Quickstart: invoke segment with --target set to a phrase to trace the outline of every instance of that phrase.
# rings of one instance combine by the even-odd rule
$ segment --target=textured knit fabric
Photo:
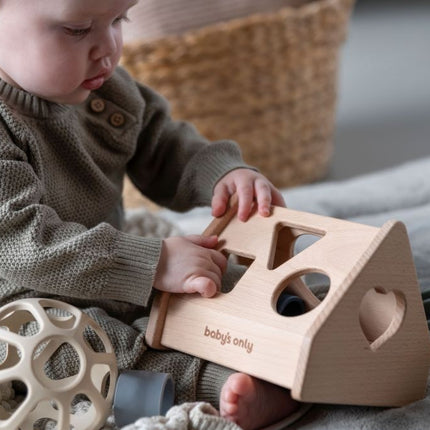
[[[191,125],[170,119],[166,101],[150,89],[133,81],[120,67],[101,89],[92,93],[86,102],[75,107],[48,102],[0,81],[0,305],[24,297],[52,297],[80,307],[98,322],[108,335],[116,352],[119,369],[141,368],[173,373],[176,383],[179,402],[194,400],[201,360],[175,352],[160,353],[146,350],[144,339],[153,281],[163,241],[159,238],[144,238],[123,232],[123,212],[121,195],[124,176],[127,172],[140,191],[157,203],[175,210],[183,211],[195,206],[209,204],[214,184],[230,170],[244,166],[237,144],[227,141],[208,143]],[[65,349],[57,352],[48,372],[63,378],[73,369],[75,356]]]
[[[166,417],[160,416],[142,418],[131,424],[121,430],[242,430],[239,426],[220,417],[217,411],[210,405],[206,403],[186,403],[172,408],[167,412]]]

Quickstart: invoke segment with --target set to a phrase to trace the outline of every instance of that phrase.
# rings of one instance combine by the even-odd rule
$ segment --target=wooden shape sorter
[[[239,256],[249,266],[230,293],[218,293],[214,298],[204,298],[197,294],[190,295],[161,293],[156,296],[151,313],[146,340],[153,348],[173,348],[254,376],[290,389],[293,399],[309,402],[386,406],[401,406],[424,397],[430,362],[430,345],[428,331],[408,238],[404,224],[390,220],[379,228],[274,206],[271,215],[265,218],[254,212],[247,222],[240,222],[235,215],[237,204],[233,204],[222,218],[213,220],[204,234],[219,234],[219,249],[227,255]],[[305,301],[306,313],[289,318],[276,312],[276,302],[283,291],[299,296]],[[330,287],[324,299],[320,301],[305,281],[308,273],[321,273],[329,279]],[[316,235],[319,240],[298,253],[293,252],[295,243],[303,235]]]

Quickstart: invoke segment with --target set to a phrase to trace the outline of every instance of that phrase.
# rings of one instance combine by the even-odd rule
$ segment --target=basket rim
[[[318,14],[321,10],[325,10],[335,8],[339,8],[340,5],[344,5],[350,12],[356,0],[302,0],[306,3],[296,6],[290,5],[281,8],[275,11],[262,12],[254,13],[244,17],[234,18],[227,21],[222,21],[205,26],[201,28],[188,30],[183,33],[175,35],[168,35],[152,39],[137,39],[124,44],[124,51],[131,54],[135,51],[142,49],[142,43],[149,47],[162,43],[166,45],[185,44],[190,41],[207,37],[208,35],[219,32],[228,28],[229,31],[237,30],[245,26],[266,23],[269,21],[278,21],[281,17],[283,20],[300,18],[301,19]]]

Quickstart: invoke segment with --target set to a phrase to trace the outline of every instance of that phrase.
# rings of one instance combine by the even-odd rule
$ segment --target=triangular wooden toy
[[[257,377],[290,389],[292,397],[299,401],[311,402],[385,406],[401,406],[424,397],[430,362],[430,342],[423,306],[406,229],[401,222],[389,221],[379,228],[274,206],[268,218],[254,213],[246,223],[236,218],[236,204],[232,204],[225,216],[212,222],[204,234],[219,234],[219,249],[228,254],[245,258],[249,266],[232,291],[209,298],[193,295],[162,293],[156,296],[151,313],[146,340],[153,348],[173,348]],[[276,311],[277,300],[284,290],[304,299],[306,313],[287,318]],[[302,275],[318,273],[328,276],[330,289],[321,302],[308,287]],[[317,236],[320,240],[298,253],[294,253],[294,243],[304,234]]]

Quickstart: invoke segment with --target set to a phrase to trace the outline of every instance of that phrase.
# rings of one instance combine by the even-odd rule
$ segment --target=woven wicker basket
[[[168,99],[171,104],[173,117],[191,121],[209,140],[232,139],[240,143],[245,161],[255,166],[278,186],[283,187],[314,181],[325,175],[333,149],[332,140],[335,116],[337,80],[340,47],[346,36],[349,18],[354,0],[316,0],[304,2],[301,6],[283,8],[275,12],[256,14],[212,25],[176,36],[167,37],[151,41],[126,44],[121,62],[136,79],[156,89]]]

